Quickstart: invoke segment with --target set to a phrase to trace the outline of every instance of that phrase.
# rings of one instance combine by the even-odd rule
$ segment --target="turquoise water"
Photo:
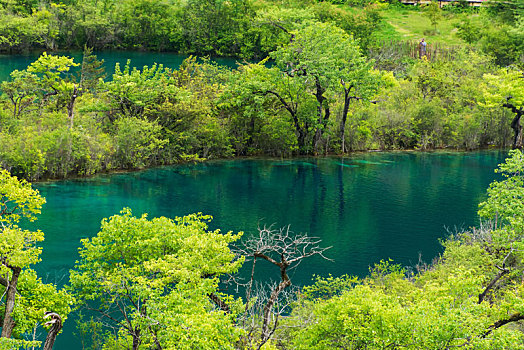
[[[323,246],[333,247],[325,254],[335,262],[313,258],[299,266],[290,276],[295,284],[309,284],[313,275],[365,275],[370,265],[388,257],[404,265],[415,265],[420,253],[426,262],[442,252],[438,240],[457,228],[465,228],[477,224],[476,212],[478,203],[484,198],[487,186],[495,179],[494,168],[505,159],[506,152],[487,151],[468,153],[417,153],[413,152],[356,154],[345,158],[304,158],[288,160],[270,159],[228,160],[159,168],[139,172],[97,176],[93,178],[36,184],[47,200],[37,224],[46,235],[42,260],[37,269],[47,282],[66,283],[68,271],[74,264],[80,239],[95,235],[99,228],[101,219],[116,214],[124,207],[131,207],[136,216],[146,212],[151,216],[180,216],[198,211],[215,216],[211,227],[253,234],[258,226],[274,224],[276,228],[291,224],[291,230],[321,237]],[[79,349],[73,335],[74,323],[70,319],[55,346],[56,350]],[[275,272],[270,269],[264,272],[270,275]]]
[[[100,60],[105,60],[104,66],[109,77],[114,71],[115,64],[119,62],[122,68],[130,58],[131,62],[131,66],[136,67],[141,69],[144,66],[150,66],[155,63],[162,64],[166,67],[175,69],[179,67],[183,60],[189,56],[172,53],[145,52],[125,51],[101,51],[99,52],[94,52]],[[21,70],[26,69],[28,65],[38,59],[40,52],[33,52],[21,55],[12,55],[0,54],[0,81],[8,79],[10,73],[16,69]],[[49,54],[58,55],[62,55],[74,58],[74,62],[82,64],[82,51],[68,52],[49,52]],[[213,58],[211,59],[221,65],[233,68],[237,68],[235,59],[227,58]]]

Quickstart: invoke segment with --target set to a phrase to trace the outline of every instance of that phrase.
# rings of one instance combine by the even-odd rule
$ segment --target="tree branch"
[[[499,279],[503,277],[505,274],[509,273],[510,270],[505,267],[506,262],[508,258],[513,251],[513,249],[511,249],[508,253],[503,260],[502,265],[502,267],[495,265],[500,271],[491,281],[485,289],[479,296],[478,304],[482,303],[482,302],[485,298],[487,294]]]
[[[518,322],[516,321],[524,320],[524,314],[518,313],[517,313],[508,318],[509,319],[500,320],[489,326],[487,331],[480,338],[484,338],[488,336],[492,331],[501,327],[509,323]]]
[[[220,309],[226,313],[230,314],[231,312],[231,310],[228,304],[221,299],[220,298],[220,297],[213,293],[209,293],[208,296]]]

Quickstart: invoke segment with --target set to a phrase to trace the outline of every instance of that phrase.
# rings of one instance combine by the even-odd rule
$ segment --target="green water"
[[[94,52],[100,60],[102,59],[105,61],[104,66],[109,77],[114,71],[115,64],[119,62],[122,68],[130,58],[131,62],[131,66],[136,67],[141,69],[144,65],[150,66],[155,63],[160,64],[173,69],[178,68],[184,59],[189,56],[171,53],[146,52],[124,51],[102,51],[98,52]],[[0,81],[7,80],[11,72],[16,69],[21,70],[26,69],[28,65],[38,59],[42,52],[33,52],[20,55],[5,55],[0,54]],[[81,51],[53,52],[48,54],[68,56],[74,58],[74,61],[81,64],[83,55]],[[227,58],[213,58],[212,60],[221,65],[233,68],[237,67],[235,59]]]
[[[46,281],[62,284],[67,281],[67,274],[76,259],[80,239],[93,236],[98,230],[101,219],[117,213],[125,206],[132,208],[136,216],[146,212],[153,216],[180,216],[194,211],[214,215],[213,228],[253,233],[259,225],[274,224],[276,228],[290,224],[293,231],[321,237],[323,246],[333,246],[326,254],[333,262],[313,258],[292,272],[291,279],[295,284],[309,284],[313,275],[366,274],[369,265],[389,257],[404,265],[416,264],[420,252],[424,260],[429,261],[441,251],[438,240],[448,235],[447,228],[468,227],[477,223],[477,204],[484,198],[487,185],[497,177],[492,170],[505,159],[505,152],[487,151],[470,153],[367,153],[345,158],[304,158],[289,160],[260,159],[220,161],[160,168],[138,172],[98,176],[88,179],[41,183],[35,185],[48,200],[36,225],[47,234],[41,261],[37,268]],[[57,340],[56,350],[80,349],[73,335],[74,322],[70,320]],[[275,271],[267,270],[270,276]]]

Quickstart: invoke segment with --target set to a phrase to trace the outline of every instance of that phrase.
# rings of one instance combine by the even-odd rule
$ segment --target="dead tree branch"
[[[271,292],[268,298],[264,298],[263,304],[261,312],[262,324],[260,332],[260,338],[257,345],[258,350],[271,338],[277,328],[279,317],[284,311],[284,309],[276,307],[279,303],[283,294],[284,290],[292,285],[292,283],[288,275],[288,271],[299,265],[302,260],[315,255],[318,255],[325,259],[331,260],[324,256],[324,252],[331,247],[323,248],[320,247],[321,240],[316,237],[310,237],[306,234],[295,234],[291,231],[289,226],[276,230],[271,227],[264,226],[263,228],[258,227],[258,235],[255,235],[242,243],[240,247],[235,247],[237,254],[245,256],[247,259],[252,258],[255,262],[256,258],[265,260],[279,268],[280,281],[271,287]],[[250,294],[253,281],[254,269],[253,265],[251,280],[248,289]],[[259,303],[262,299],[256,298]]]

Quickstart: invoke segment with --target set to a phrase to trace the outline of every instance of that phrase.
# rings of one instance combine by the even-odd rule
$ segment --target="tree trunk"
[[[43,350],[52,350],[56,337],[62,328],[62,320],[60,316],[58,314],[54,313],[49,313],[43,318],[51,317],[51,321],[50,321],[45,324],[50,324],[52,325],[47,335]]]
[[[296,132],[297,139],[299,150],[303,149],[305,142],[308,127],[306,123],[304,128],[301,127],[298,119],[297,110],[297,104],[292,102],[288,103],[281,95],[274,91],[269,90],[265,91],[257,91],[253,93],[263,94],[265,96],[271,94],[277,97],[283,106],[291,115]]]
[[[271,310],[277,299],[280,293],[287,287],[291,285],[291,281],[287,275],[286,270],[289,265],[286,261],[282,261],[279,265],[280,265],[282,281],[278,285],[272,292],[270,297],[268,301],[264,306],[263,311],[263,323],[261,335],[261,342],[258,348],[259,349],[268,341],[271,336],[271,332],[269,328]]]
[[[67,105],[68,116],[70,121],[70,129],[74,128],[73,127],[74,117],[74,106],[78,91],[76,85],[75,85],[69,102]]]
[[[14,266],[8,266],[13,272],[12,278],[8,281],[8,285],[6,288],[6,303],[3,323],[1,337],[10,338],[13,330],[16,324],[12,316],[15,304],[16,292],[17,285],[19,277],[21,272],[21,268]]]
[[[340,126],[340,135],[342,146],[342,153],[345,153],[346,150],[345,145],[345,126],[349,109],[349,104],[351,99],[349,95],[349,94],[351,87],[348,89],[344,88],[344,104],[341,123]]]
[[[511,125],[511,126],[514,131],[514,139],[513,148],[520,149],[522,149],[524,145],[523,129],[522,120],[522,114],[524,114],[521,110],[515,117]]]
[[[316,90],[315,95],[318,104],[317,109],[318,124],[313,141],[313,148],[316,154],[318,149],[320,141],[322,137],[323,130],[327,125],[330,115],[330,111],[328,106],[323,106],[325,101],[328,100],[322,94],[326,91],[322,86],[318,77],[315,77],[315,82]],[[324,114],[322,112],[324,108]]]
[[[140,329],[137,327],[135,327],[135,329],[132,335],[133,341],[132,349],[134,350],[138,350],[139,349],[140,341]]]
[[[523,127],[521,122],[522,118],[521,118],[524,114],[524,107],[517,108],[517,107],[508,101],[512,98],[507,98],[507,102],[502,105],[505,107],[511,109],[515,116],[511,124],[511,128],[512,128],[514,132],[514,136],[513,149],[522,149],[524,145]]]

